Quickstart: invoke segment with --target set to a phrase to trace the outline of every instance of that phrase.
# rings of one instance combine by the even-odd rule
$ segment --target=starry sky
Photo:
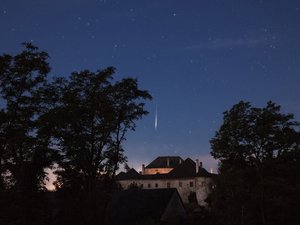
[[[282,111],[295,114],[296,119],[300,119],[299,91],[300,83],[300,0],[118,0],[0,0],[0,53],[16,54],[20,51],[22,42],[31,42],[50,54],[51,76],[67,76],[73,71],[88,69],[95,71],[112,65],[117,68],[116,80],[129,76],[137,78],[141,88],[149,90],[154,98],[146,107],[150,114],[137,123],[137,130],[128,134],[128,139],[124,146],[128,157],[128,164],[140,170],[142,163],[147,164],[159,155],[178,155],[183,157],[200,158],[206,168],[216,167],[216,163],[210,156],[210,146],[209,142],[222,123],[222,113],[241,100],[250,101],[253,105],[261,107],[270,99],[282,106]],[[157,107],[158,126],[155,130],[155,113]]]

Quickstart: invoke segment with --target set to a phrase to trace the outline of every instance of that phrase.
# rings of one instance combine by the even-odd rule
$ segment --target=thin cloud
[[[266,44],[267,42],[268,41],[264,38],[258,38],[254,39],[215,39],[205,43],[201,43],[196,45],[193,45],[185,47],[186,50],[197,50],[201,49],[212,50],[227,49],[244,48],[248,48],[255,47],[259,45]]]

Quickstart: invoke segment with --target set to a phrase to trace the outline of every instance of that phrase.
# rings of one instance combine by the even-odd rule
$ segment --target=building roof
[[[142,224],[150,220],[156,223],[160,221],[164,215],[171,201],[174,197],[180,199],[176,201],[176,205],[172,205],[173,208],[184,211],[184,207],[180,197],[176,189],[172,188],[166,189],[156,189],[148,190],[134,189],[122,191],[118,192],[114,194],[110,203],[107,218],[109,225],[123,225]]]
[[[178,165],[183,161],[181,157],[177,156],[161,156],[159,157],[158,157],[147,166],[144,168],[174,168]],[[169,165],[168,163],[169,160]]]
[[[187,158],[183,163],[179,165],[171,171],[170,170],[169,176],[173,178],[191,177],[195,177],[196,175],[196,163],[192,160],[189,158]]]
[[[141,176],[140,175],[134,168],[131,168],[131,169],[126,172],[128,173],[123,172],[119,173],[116,177],[118,179],[124,180],[129,179],[137,179]]]
[[[195,177],[210,177],[214,174],[209,173],[207,170],[202,167],[199,167],[198,173],[196,173],[196,164],[192,159],[188,158],[183,162],[183,163],[179,165],[171,171],[169,172],[168,177],[171,178],[176,178]]]
[[[145,175],[140,174],[135,170],[133,168],[126,173],[122,173],[122,172],[116,176],[116,180],[131,180],[129,179],[136,180],[141,180],[172,179],[184,178],[201,177],[211,177],[215,175],[210,173],[207,170],[202,167],[200,167],[197,174],[196,173],[196,164],[192,159],[188,158],[187,159],[182,162],[182,163],[177,165],[173,170],[166,174],[150,174],[152,175],[144,174]]]

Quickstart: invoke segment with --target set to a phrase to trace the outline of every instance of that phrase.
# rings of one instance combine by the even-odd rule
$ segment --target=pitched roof
[[[180,197],[176,189],[172,188],[166,189],[158,189],[146,190],[136,189],[121,191],[114,194],[111,201],[109,205],[108,216],[108,225],[123,225],[142,224],[149,220],[156,223],[161,219],[169,204],[172,198],[175,194],[180,200]],[[182,205],[178,207],[184,207]],[[179,201],[182,204],[181,200]]]
[[[158,157],[147,166],[145,167],[148,168],[173,168],[180,164],[183,161],[181,157],[177,156],[162,156]],[[169,160],[169,164],[168,166],[168,162]]]
[[[199,172],[198,172],[197,176],[202,177],[212,177],[216,176],[216,174],[210,173],[205,169],[203,168],[199,168]]]
[[[202,177],[211,177],[215,175],[210,173],[207,170],[201,167],[196,175],[196,164],[192,159],[188,158],[187,159],[182,162],[182,163],[177,165],[173,170],[166,174],[160,174],[142,175],[137,172],[133,169],[129,170],[126,174],[121,173],[116,176],[116,180],[127,180],[132,179],[143,180],[164,179],[174,179],[181,178]]]
[[[117,174],[115,178],[118,180],[134,179],[138,179],[141,175],[133,168],[131,168],[131,169],[126,172],[128,173],[122,172],[121,171],[118,175]]]
[[[195,177],[196,175],[196,163],[192,160],[189,158],[186,159],[186,160],[171,171],[168,175],[173,178],[191,177]]]
[[[183,162],[183,163],[179,165],[171,171],[170,172],[168,175],[170,178],[178,178],[193,177],[197,177],[195,176],[202,177],[211,177],[212,175],[212,174],[202,167],[199,167],[198,173],[196,175],[196,164],[192,159],[188,158]]]

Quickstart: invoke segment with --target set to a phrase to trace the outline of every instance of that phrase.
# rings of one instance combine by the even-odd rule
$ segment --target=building
[[[181,199],[176,189],[168,188],[170,189],[154,189],[148,190],[134,189],[122,191],[114,194],[110,203],[108,206],[106,224],[111,225],[122,225],[145,224],[160,224],[164,222],[175,220],[183,220],[186,216],[185,208]]]
[[[178,156],[167,156],[165,157],[158,157],[147,166],[142,165],[142,174],[166,174],[168,173],[180,164],[183,162],[182,158]]]
[[[212,178],[214,175],[208,172],[202,167],[202,163],[197,160],[195,162],[189,158],[183,160],[179,157],[173,157],[167,156],[165,157],[158,157],[147,166],[143,166],[142,172],[140,173],[133,169],[131,169],[126,173],[122,172],[116,176],[116,180],[119,182],[123,189],[127,189],[133,186],[136,186],[142,189],[176,188],[184,203],[189,203],[189,196],[195,195],[199,205],[205,206],[206,204],[205,200],[213,187]]]

